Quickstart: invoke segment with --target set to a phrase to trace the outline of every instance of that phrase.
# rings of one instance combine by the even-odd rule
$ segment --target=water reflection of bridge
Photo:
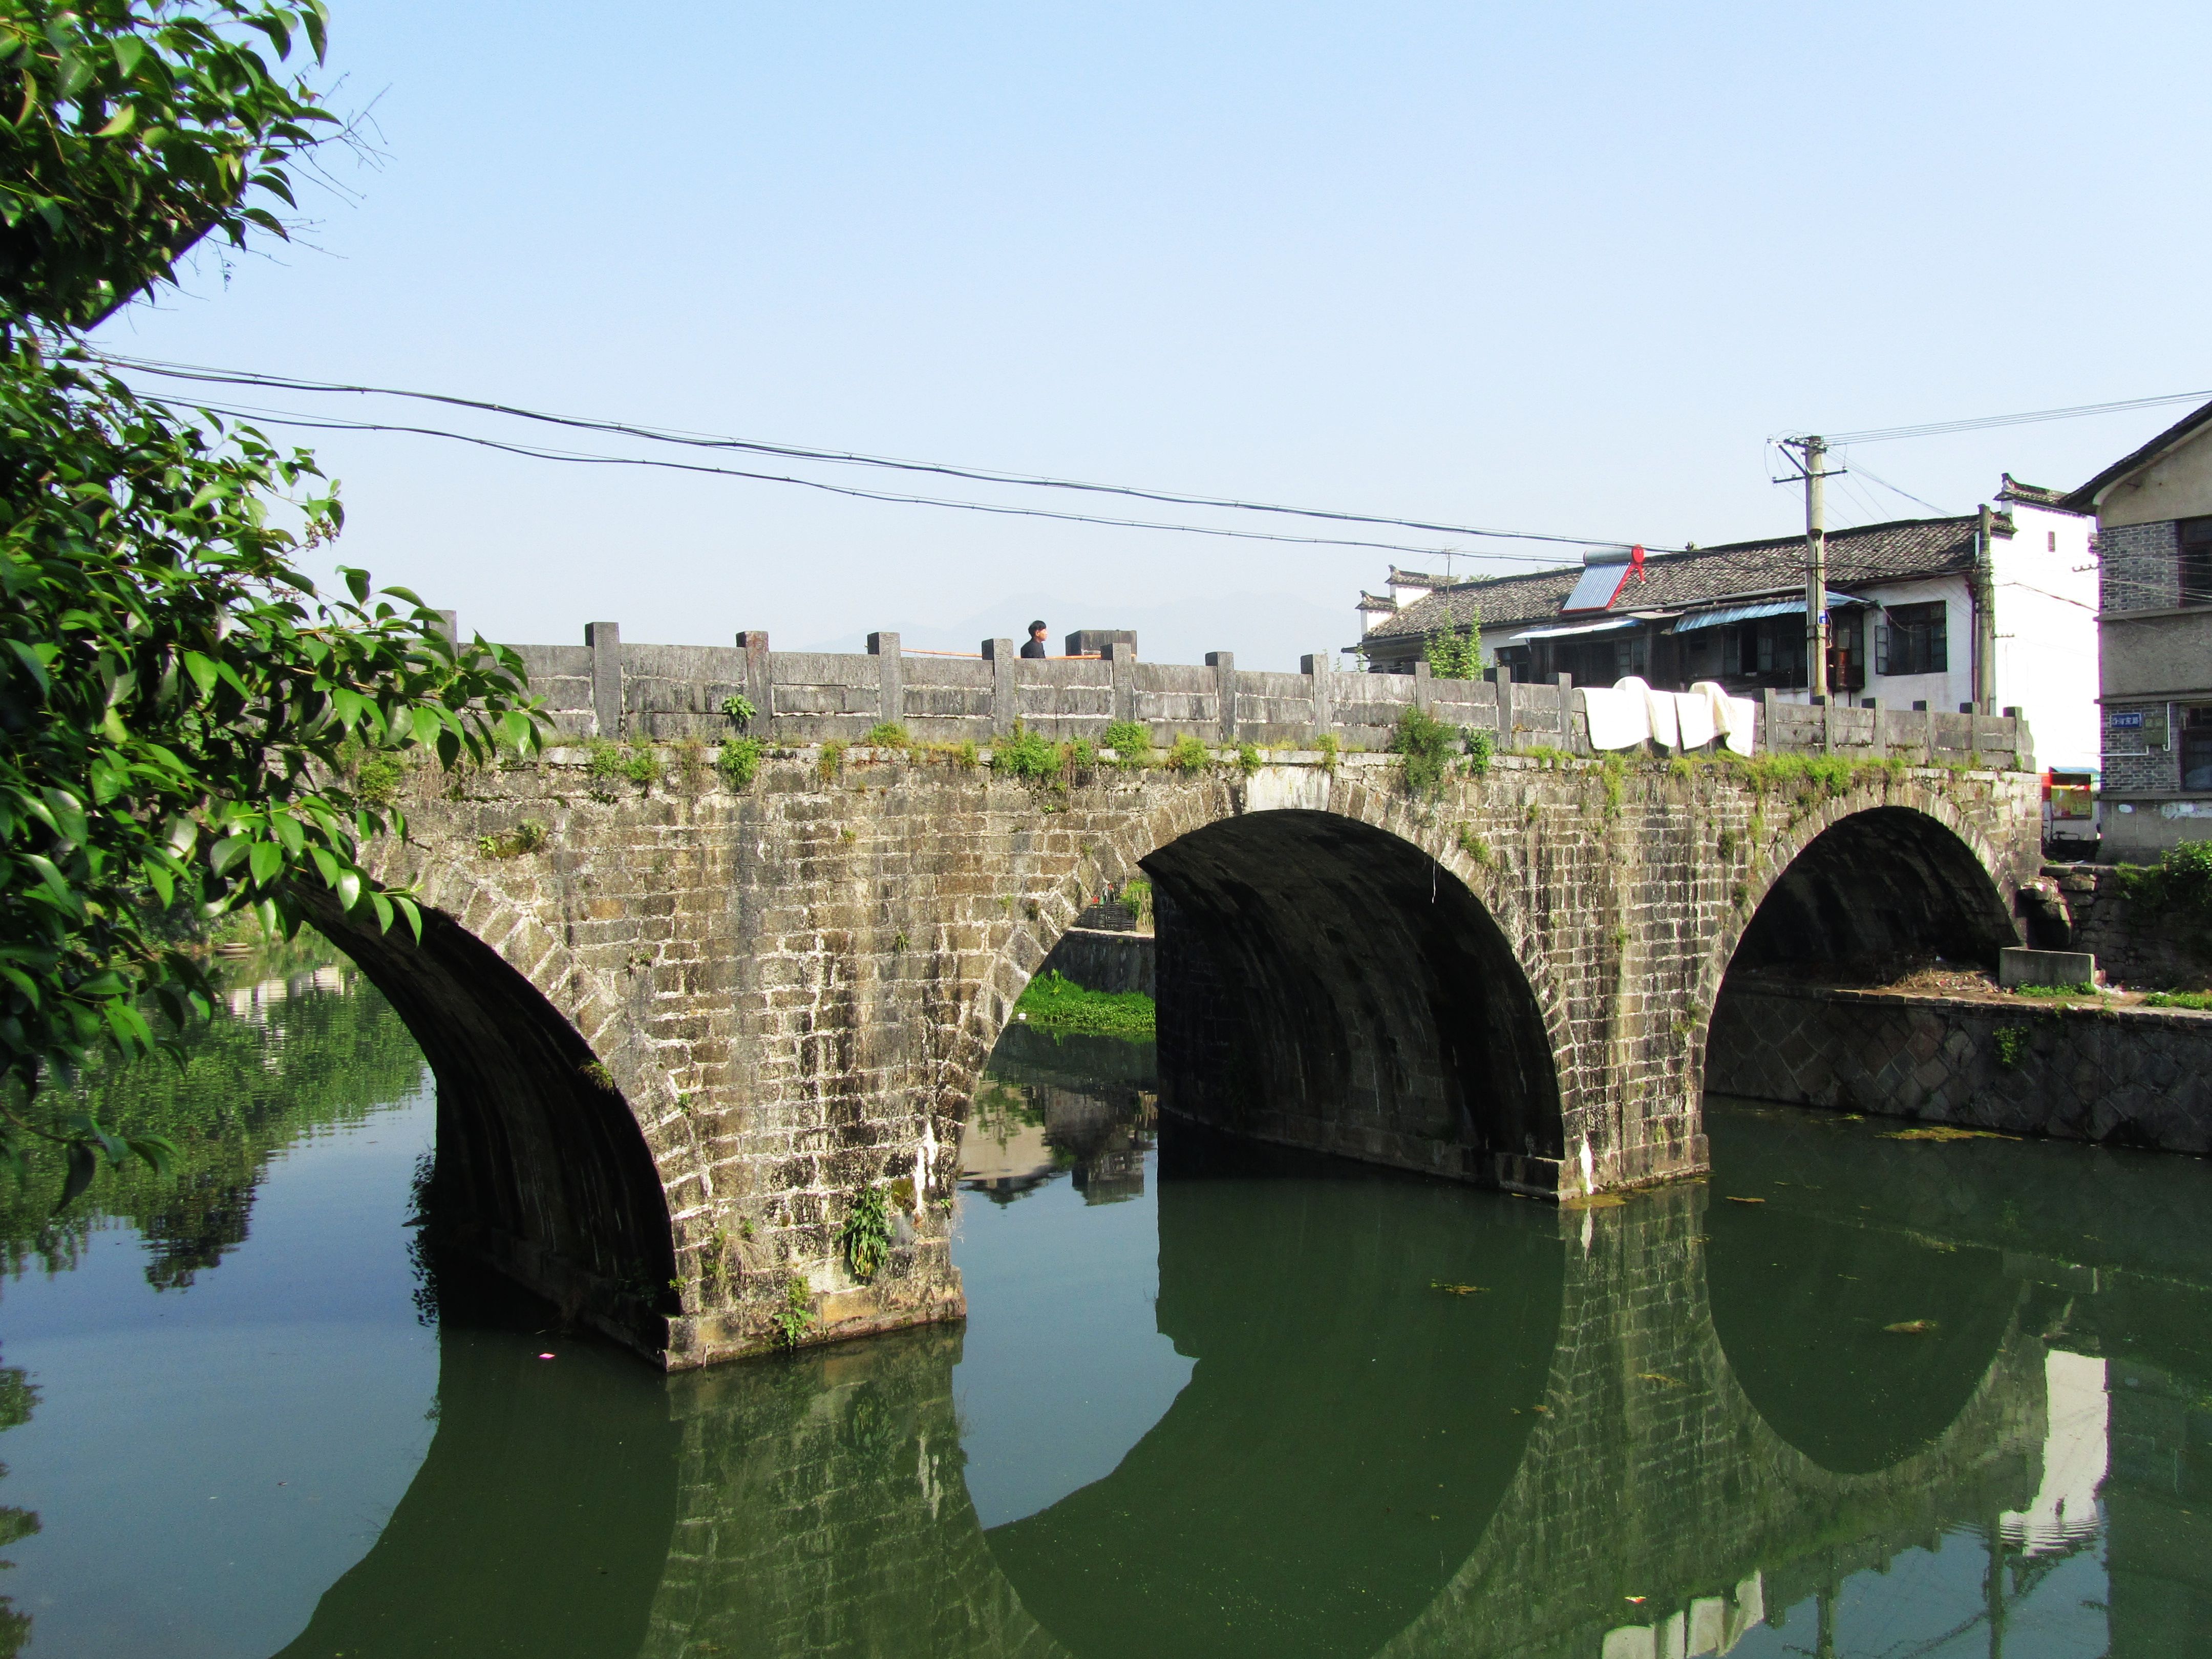
[[[420,1475],[374,1551],[331,1590],[293,1652],[579,1650],[648,1655],[1465,1652],[1630,1659],[1726,1650],[1756,1621],[1963,1525],[2018,1535],[2046,1487],[2051,1343],[2098,1352],[2098,1307],[2158,1279],[2069,1267],[1968,1204],[1948,1152],[1904,1147],[1853,1176],[1794,1146],[1781,1167],[1814,1194],[1790,1214],[1786,1251],[1758,1232],[1786,1206],[1737,1206],[1693,1186],[1583,1212],[1480,1200],[1475,1249],[1514,1264],[1516,1292],[1450,1304],[1465,1328],[1439,1326],[1420,1259],[1361,1280],[1407,1289],[1331,1300],[1321,1252],[1343,1253],[1328,1188],[1307,1190],[1316,1257],[1300,1256],[1295,1231],[1240,1228],[1234,1205],[1180,1202],[1181,1180],[1162,1187],[1160,1325],[1199,1364],[1182,1395],[1110,1476],[986,1534],[967,1499],[951,1381],[960,1335],[939,1329],[661,1382],[610,1370],[602,1393],[550,1376],[523,1344],[450,1328],[444,1341],[440,1429]],[[2133,1595],[2141,1570],[2189,1581],[2185,1488],[2111,1494],[2112,1652],[2187,1652],[2192,1589]],[[2148,1389],[2115,1392],[2112,1431],[2123,1483],[2154,1486],[2154,1464],[2186,1465],[2188,1416],[2162,1365],[2206,1375],[2191,1353],[2116,1359]],[[1872,1273],[1914,1273],[1939,1329],[1879,1340],[1856,1328],[1832,1246]],[[1304,1605],[1223,1605],[1224,1559],[1262,1534],[1286,1558]],[[1444,1376],[1513,1418],[1513,1432],[1458,1448],[1416,1408]],[[1896,1200],[1875,1229],[1842,1188],[1873,1181]],[[1407,1183],[1402,1201],[1447,1205],[1464,1228],[1468,1195]]]

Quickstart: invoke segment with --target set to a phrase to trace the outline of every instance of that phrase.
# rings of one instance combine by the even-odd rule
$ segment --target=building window
[[[1875,628],[1875,672],[1881,676],[1912,675],[1948,672],[1948,637],[1947,604],[1941,602],[1887,607],[1885,624]]]
[[[2185,710],[2181,732],[2181,787],[2191,791],[2212,791],[2212,707],[2193,707]]]
[[[2179,604],[2183,606],[2212,605],[2212,517],[2182,520],[2177,526],[2179,546]]]

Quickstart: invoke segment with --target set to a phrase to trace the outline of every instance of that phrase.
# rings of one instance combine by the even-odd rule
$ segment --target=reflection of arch
[[[1370,1651],[1422,1611],[1496,1517],[1540,1415],[1508,1410],[1543,1400],[1566,1270],[1551,1210],[1328,1160],[1212,1143],[1208,1131],[1164,1125],[1161,1167],[1194,1165],[1160,1182],[1158,1326],[1196,1366],[1174,1402],[1109,1474],[988,1534],[992,1557],[1024,1607],[1069,1653],[1358,1654]],[[1486,1401],[1507,1431],[1473,1437],[1435,1412],[1438,1401]],[[1498,1293],[1452,1298],[1430,1288],[1436,1276],[1498,1285]],[[1270,1597],[1253,1578],[1253,1549],[1266,1542],[1264,1579],[1300,1586],[1296,1598]],[[1289,1184],[1255,1172],[1280,1164],[1302,1178]],[[1378,1237],[1370,1224],[1383,1205],[1390,1223]]]
[[[1389,832],[1334,813],[1280,810],[1229,818],[1178,837],[1143,860],[1158,895],[1163,1103],[1185,1115],[1249,1134],[1457,1175],[1492,1176],[1498,1156],[1559,1158],[1563,1138],[1552,1043],[1534,993],[1504,933],[1469,889],[1424,850]]]
[[[441,1236],[498,1266],[526,1285],[653,1356],[666,1347],[659,1291],[677,1273],[667,1204],[653,1157],[623,1096],[583,1036],[502,956],[446,913],[424,906],[420,944],[403,923],[384,932],[351,923],[317,890],[301,895],[317,926],[355,960],[404,1019],[438,1079],[438,1147],[429,1210]]]

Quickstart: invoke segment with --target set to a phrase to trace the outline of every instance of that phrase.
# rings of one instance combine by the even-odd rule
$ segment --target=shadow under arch
[[[489,1263],[560,1307],[657,1361],[668,1349],[664,1287],[677,1275],[672,1227],[657,1167],[633,1114],[586,1041],[533,985],[488,945],[443,912],[423,906],[420,944],[403,925],[382,933],[350,923],[325,896],[303,890],[301,898],[314,924],[356,963],[404,1020],[437,1078],[437,1147],[426,1213],[439,1242]]]
[[[1553,1045],[1538,1000],[1508,939],[1479,898],[1429,854],[1388,831],[1335,812],[1282,810],[1243,814],[1187,832],[1139,860],[1154,883],[1163,1109],[1236,1134],[1437,1174],[1551,1193],[1565,1139]]]
[[[1983,861],[1959,834],[1931,815],[1910,805],[1883,805],[1850,812],[1821,830],[1790,862],[1769,887],[1735,946],[1726,971],[1776,971],[1809,966],[1854,975],[1879,973],[1929,954],[1995,967],[1997,950],[2017,938],[2005,899]]]

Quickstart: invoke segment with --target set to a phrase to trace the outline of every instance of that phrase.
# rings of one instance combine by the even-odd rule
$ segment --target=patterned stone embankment
[[[2091,1006],[1802,986],[1747,977],[1733,980],[1718,1004],[1707,1055],[1707,1085],[1717,1092],[1790,1103],[1922,1120],[1934,1123],[2192,1153],[2212,1153],[2212,1013],[2134,1006]]]

